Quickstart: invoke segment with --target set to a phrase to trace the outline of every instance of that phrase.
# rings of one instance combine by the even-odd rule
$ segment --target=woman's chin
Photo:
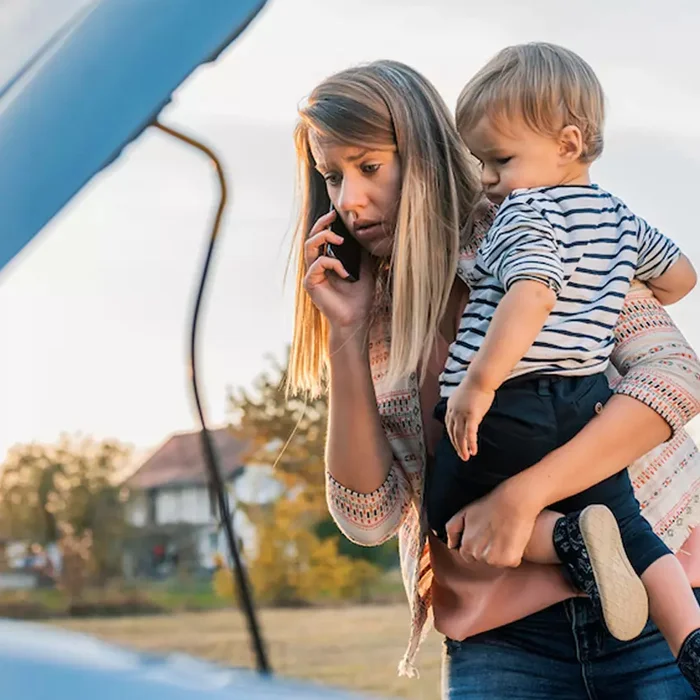
[[[379,240],[368,242],[362,246],[371,256],[379,258],[386,258],[390,257],[393,251],[393,245],[391,239],[384,238]]]

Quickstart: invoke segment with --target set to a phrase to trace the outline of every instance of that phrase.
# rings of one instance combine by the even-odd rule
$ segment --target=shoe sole
[[[579,523],[584,542],[588,552],[595,580],[600,596],[605,623],[611,635],[620,641],[628,641],[640,635],[648,620],[649,606],[647,593],[642,582],[633,569],[625,552],[617,522],[613,514],[607,507],[600,505],[592,505],[582,511],[579,518]]]

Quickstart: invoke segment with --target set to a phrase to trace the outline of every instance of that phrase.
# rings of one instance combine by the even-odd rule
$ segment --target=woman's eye
[[[340,182],[340,176],[336,173],[329,173],[324,175],[324,179],[327,184],[333,186],[337,186]]]
[[[366,164],[362,166],[362,171],[367,174],[371,174],[377,172],[380,167],[380,164]]]
[[[510,157],[497,158],[496,161],[497,165],[501,166],[505,165],[510,161],[512,157],[508,156]]]

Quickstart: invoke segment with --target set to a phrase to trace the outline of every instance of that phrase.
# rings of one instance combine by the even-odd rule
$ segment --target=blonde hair
[[[391,382],[424,366],[434,347],[439,324],[445,312],[456,270],[461,231],[466,227],[480,191],[476,171],[445,104],[434,87],[412,68],[394,61],[379,61],[336,73],[317,86],[300,109],[295,138],[298,167],[298,184],[301,203],[295,237],[295,249],[298,254],[294,329],[287,380],[288,391],[316,395],[325,390],[328,374],[329,326],[302,286],[306,272],[302,247],[314,222],[328,211],[330,204],[325,182],[315,168],[308,137],[312,134],[326,142],[357,146],[395,146],[401,166],[401,189],[391,254],[386,275],[391,306],[392,339],[387,380]]]
[[[520,117],[528,127],[539,133],[555,136],[566,126],[578,126],[583,138],[582,162],[593,162],[603,152],[604,95],[602,87],[591,67],[573,51],[549,43],[529,43],[505,48],[487,63],[465,86],[458,99],[456,114],[457,127],[463,138],[485,115],[496,123]]]

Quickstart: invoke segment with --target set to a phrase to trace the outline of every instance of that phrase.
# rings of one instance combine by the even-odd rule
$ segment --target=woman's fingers
[[[336,216],[336,212],[333,210],[322,216],[315,222],[311,229],[309,233],[309,238],[317,234],[323,230],[328,228],[333,221],[335,220]]]
[[[464,532],[464,518],[465,508],[456,513],[446,524],[447,546],[451,549],[461,549]]]
[[[343,238],[329,229],[323,229],[308,238],[304,244],[304,258],[307,269],[320,257],[324,254],[325,246],[329,243],[339,245],[343,243]]]
[[[328,235],[337,236],[329,228],[336,217],[336,211],[331,211],[320,217],[313,225],[304,244],[304,256],[307,269],[321,253],[321,247],[325,245],[328,241]],[[334,239],[329,242],[338,242]],[[324,237],[320,234],[326,234]]]
[[[319,256],[310,266],[305,277],[304,286],[307,292],[311,291],[315,287],[327,281],[326,271],[334,271],[340,278],[347,279],[349,275],[339,260],[325,256]]]

